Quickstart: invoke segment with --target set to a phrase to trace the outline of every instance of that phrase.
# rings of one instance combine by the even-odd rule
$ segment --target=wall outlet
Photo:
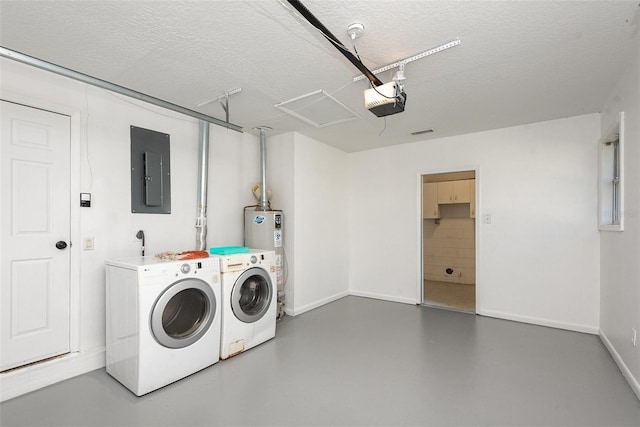
[[[92,237],[85,237],[83,240],[83,250],[87,251],[90,250],[94,250],[94,238]]]
[[[491,224],[492,220],[491,214],[484,214],[482,215],[483,223],[486,224]]]
[[[636,344],[637,340],[636,341],[637,336],[637,332],[635,328],[632,328],[632,343],[635,348]]]

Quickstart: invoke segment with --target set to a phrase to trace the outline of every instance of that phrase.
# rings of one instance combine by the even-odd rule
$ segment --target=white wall
[[[601,232],[601,321],[600,325],[601,336],[640,399],[640,264],[637,259],[640,252],[640,77],[640,42],[635,57],[609,96],[602,113],[602,128],[603,132],[613,126],[622,110],[625,114],[623,179],[624,183],[624,232]],[[638,335],[636,347],[631,344],[632,328],[636,330]]]
[[[348,213],[349,194],[348,155],[339,150],[297,133],[290,133],[269,139],[269,162],[275,169],[272,173],[274,187],[279,189],[280,195],[274,194],[272,204],[285,209],[285,247],[288,258],[289,273],[286,287],[287,297],[285,308],[288,314],[296,315],[347,295],[349,290]]]
[[[299,134],[295,134],[294,171],[296,232],[295,237],[296,254],[295,269],[296,288],[294,314],[306,311],[347,295],[349,287],[349,223],[348,218],[350,194],[348,168],[348,155],[339,150]]]
[[[179,251],[194,248],[197,190],[198,124],[197,120],[8,60],[2,59],[0,63],[2,74],[1,96],[5,99],[72,115],[72,200],[79,200],[79,192],[92,193],[92,207],[80,209],[79,202],[72,205],[71,241],[78,244],[81,238],[91,236],[95,238],[95,251],[80,251],[81,244],[72,245],[72,356],[2,375],[2,399],[93,369],[104,366],[105,326],[105,259],[140,255],[140,242],[135,240],[135,232],[141,228],[146,234],[147,256],[166,250]],[[210,165],[208,202],[209,222],[208,246],[242,245],[243,206],[255,203],[250,187],[260,179],[258,138],[250,133],[242,134],[211,125]],[[130,125],[142,127],[170,134],[172,212],[168,215],[132,214],[130,206]]]
[[[285,252],[285,282],[284,286],[285,296],[285,312],[290,315],[294,314],[295,288],[295,271],[296,249],[295,243],[296,219],[294,214],[295,200],[294,152],[295,134],[290,132],[285,134],[274,136],[267,135],[267,186],[272,193],[271,204],[273,209],[283,210],[283,245]]]
[[[596,193],[597,143],[600,133],[599,115],[594,114],[472,134],[426,141],[351,154],[350,256],[351,270],[351,293],[414,304],[419,303],[421,280],[419,267],[421,263],[419,187],[421,174],[476,169],[478,190],[477,211],[477,272],[478,312],[485,315],[587,332],[596,333],[599,325],[599,238],[596,225],[597,204]],[[483,224],[481,217],[491,213],[492,224]]]

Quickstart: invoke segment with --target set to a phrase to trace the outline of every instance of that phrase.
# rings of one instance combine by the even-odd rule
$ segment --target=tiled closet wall
[[[440,205],[441,216],[440,220],[424,219],[423,230],[424,236],[424,279],[429,280],[466,284],[475,284],[475,220],[469,217],[469,204],[461,204],[457,205]],[[447,269],[452,269],[451,274],[447,273]]]

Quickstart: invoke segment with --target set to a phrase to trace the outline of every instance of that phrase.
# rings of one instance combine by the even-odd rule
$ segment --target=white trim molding
[[[406,304],[417,305],[421,303],[415,299],[403,297],[399,297],[387,294],[382,294],[369,292],[365,292],[354,290],[350,290],[348,294],[352,296],[362,297],[381,300],[392,302],[396,302]]]
[[[99,348],[91,351],[70,353],[66,355],[5,372],[0,373],[0,402],[5,401],[73,377],[104,367],[106,363],[105,348]]]
[[[627,366],[624,361],[606,335],[601,329],[599,332],[599,336],[601,340],[609,352],[627,381],[639,400],[640,400],[640,382],[635,378],[630,370]]]
[[[345,291],[330,296],[325,298],[300,307],[294,307],[293,309],[289,309],[285,308],[285,314],[292,316],[296,316],[304,313],[332,302],[340,299],[349,295],[349,292]]]
[[[493,310],[479,310],[477,314],[484,316],[501,319],[536,325],[584,333],[595,335],[598,335],[599,331],[598,327],[587,325],[570,323],[566,322],[561,322],[553,320],[510,313]]]

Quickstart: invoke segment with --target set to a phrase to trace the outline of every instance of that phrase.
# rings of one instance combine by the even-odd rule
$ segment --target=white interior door
[[[70,117],[0,100],[0,143],[1,147],[0,168],[0,187],[2,204],[0,210],[1,241],[0,246],[0,321],[0,372],[40,360],[69,352],[70,344]]]

